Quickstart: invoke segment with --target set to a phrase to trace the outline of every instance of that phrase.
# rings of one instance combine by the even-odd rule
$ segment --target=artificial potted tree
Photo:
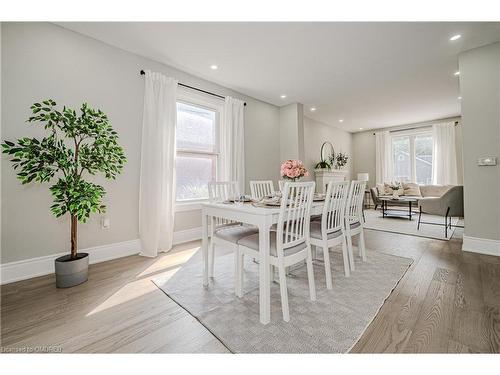
[[[78,222],[85,223],[92,213],[105,213],[105,206],[102,201],[105,193],[104,187],[84,179],[84,174],[94,175],[99,172],[109,179],[114,179],[121,172],[126,161],[123,149],[118,143],[118,135],[112,128],[106,115],[100,110],[94,110],[85,103],[81,106],[79,113],[72,109],[64,107],[61,111],[57,110],[55,102],[51,99],[31,105],[32,115],[26,122],[42,125],[49,134],[41,140],[25,137],[13,142],[7,140],[2,143],[3,153],[12,156],[11,163],[23,185],[33,182],[45,183],[57,179],[50,189],[55,203],[49,208],[57,218],[66,214],[70,215],[71,239],[71,253],[55,259],[56,287],[71,287],[85,282],[88,278],[88,253],[78,253],[77,236]]]

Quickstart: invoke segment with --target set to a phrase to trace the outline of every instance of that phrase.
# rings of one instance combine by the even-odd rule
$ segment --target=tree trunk
[[[71,259],[76,259],[77,253],[77,227],[78,223],[76,215],[72,215],[71,218]]]

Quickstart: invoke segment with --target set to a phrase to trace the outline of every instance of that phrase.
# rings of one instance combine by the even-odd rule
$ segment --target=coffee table
[[[412,204],[417,204],[419,197],[409,197],[402,196],[396,199],[391,196],[389,197],[379,197],[382,203],[382,218],[389,217],[401,217],[408,218],[411,222],[413,213],[412,210]],[[394,208],[388,209],[388,202],[401,204],[401,206],[406,205],[408,206],[408,210]]]

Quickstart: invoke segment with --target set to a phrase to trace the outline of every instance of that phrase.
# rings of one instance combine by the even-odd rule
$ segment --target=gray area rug
[[[365,221],[364,226],[366,229],[370,229],[395,233],[411,235],[428,238],[443,240],[450,240],[453,236],[455,229],[455,226],[448,230],[448,235],[446,238],[444,235],[445,228],[442,226],[426,224],[421,224],[420,229],[417,231],[418,213],[415,213],[411,221],[407,218],[393,217],[388,217],[382,218],[382,211],[370,209],[371,210],[365,210]],[[422,214],[422,221],[444,224],[444,217]],[[456,218],[452,218],[452,225],[456,225],[460,221]],[[463,221],[459,224],[463,225]]]
[[[333,290],[326,290],[324,271],[324,263],[320,260],[314,260],[314,266],[317,294],[317,301],[312,302],[309,297],[306,267],[303,266],[292,271],[287,279],[291,322],[285,323],[282,318],[279,284],[273,282],[271,288],[271,322],[265,326],[259,322],[258,286],[258,265],[251,260],[245,259],[244,294],[241,299],[235,296],[233,282],[233,253],[216,257],[215,276],[207,289],[202,286],[202,268],[199,255],[194,256],[176,273],[170,277],[161,277],[152,280],[160,289],[196,318],[210,331],[233,353],[346,353],[353,346],[376,315],[384,302],[412,263],[411,259],[389,255],[367,250],[367,262],[363,262],[356,256],[356,269],[349,278],[344,277],[341,254],[335,250],[331,252],[333,283]]]

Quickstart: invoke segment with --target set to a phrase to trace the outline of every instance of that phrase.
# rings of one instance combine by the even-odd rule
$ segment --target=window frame
[[[176,148],[176,153],[175,157],[177,158],[177,155],[182,155],[186,156],[191,155],[207,155],[215,158],[214,173],[214,180],[216,180],[219,172],[220,140],[220,132],[224,101],[218,98],[196,92],[192,90],[181,88],[179,87],[176,100],[176,103],[182,103],[188,105],[194,106],[215,112],[215,147],[214,151],[204,151],[181,148]],[[195,199],[177,200],[176,196],[175,205],[175,212],[191,211],[201,209],[201,204],[209,201],[208,198]],[[177,185],[177,181],[175,181],[176,187]]]
[[[415,139],[419,136],[429,136],[433,139],[432,127],[423,127],[418,129],[404,130],[398,131],[391,134],[391,160],[393,167],[394,172],[394,139],[402,137],[408,137],[410,149],[409,153],[410,157],[410,182],[417,183],[416,178],[416,160]],[[431,179],[432,177],[434,168],[434,164],[432,164],[431,175]],[[395,179],[395,176],[392,177]]]

